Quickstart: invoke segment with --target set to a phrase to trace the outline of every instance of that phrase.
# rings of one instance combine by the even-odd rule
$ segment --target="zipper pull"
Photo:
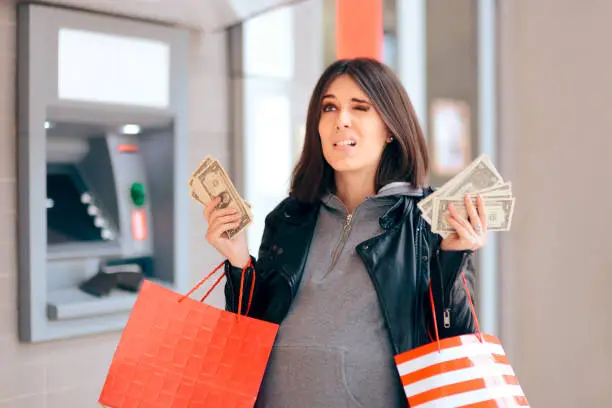
[[[444,328],[450,328],[451,324],[450,319],[450,310],[449,308],[445,308],[443,314],[443,322]]]
[[[352,214],[347,214],[345,222],[345,226],[344,227],[345,231],[348,230],[349,227],[351,222],[352,216]]]

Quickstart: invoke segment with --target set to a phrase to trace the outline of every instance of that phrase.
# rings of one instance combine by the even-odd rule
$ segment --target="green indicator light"
[[[135,206],[139,207],[143,205],[145,201],[145,189],[142,183],[136,182],[131,185],[130,190],[130,195],[131,199]]]

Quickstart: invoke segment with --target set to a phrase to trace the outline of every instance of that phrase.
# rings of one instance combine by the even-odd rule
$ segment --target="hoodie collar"
[[[364,203],[381,201],[384,202],[388,202],[388,199],[394,197],[398,198],[405,196],[411,196],[418,197],[422,196],[423,192],[422,188],[415,188],[408,182],[396,181],[398,182],[392,182],[387,184],[380,189],[376,195],[366,197]],[[335,210],[342,211],[346,211],[344,204],[342,202],[335,194],[328,192],[321,198],[321,202],[326,206]]]
[[[422,188],[415,188],[408,182],[397,181],[387,184],[381,188],[375,197],[391,196],[395,195],[400,196],[422,196],[423,192]]]

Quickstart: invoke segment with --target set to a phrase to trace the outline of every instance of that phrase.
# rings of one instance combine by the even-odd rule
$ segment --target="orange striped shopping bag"
[[[395,356],[396,363],[409,404],[411,408],[444,408],[467,407],[473,408],[528,407],[528,402],[502,347],[496,336],[481,334],[465,278],[462,276],[468,294],[468,298],[478,333],[453,337],[441,340],[439,338],[432,292],[430,286],[429,293],[435,325],[436,341]]]

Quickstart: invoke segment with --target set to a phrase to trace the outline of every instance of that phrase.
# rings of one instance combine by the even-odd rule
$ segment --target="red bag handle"
[[[239,297],[239,302],[237,314],[241,316],[241,310],[243,297],[244,283],[244,279],[246,271],[249,267],[252,267],[253,273],[251,288],[247,308],[245,315],[248,315],[252,302],[254,292],[256,276],[254,267],[252,263],[252,259],[249,259],[249,262],[242,268],[241,277]],[[220,269],[224,266],[225,262],[223,260],[216,268],[200,281],[186,294],[179,299],[180,302],[187,298],[203,284],[207,281]],[[224,272],[215,282],[205,295],[201,298],[200,302],[203,302],[221,281],[225,274]]]
[[[482,342],[483,337],[481,332],[473,303],[467,283],[465,276],[463,272],[461,273],[462,280],[465,288],[473,318],[475,323],[477,332],[480,340]],[[440,342],[439,333],[437,325],[437,320],[435,310],[433,294],[431,286],[431,282],[429,286],[429,291],[430,303],[432,308],[432,312],[436,339],[438,346],[438,350],[440,353]]]

